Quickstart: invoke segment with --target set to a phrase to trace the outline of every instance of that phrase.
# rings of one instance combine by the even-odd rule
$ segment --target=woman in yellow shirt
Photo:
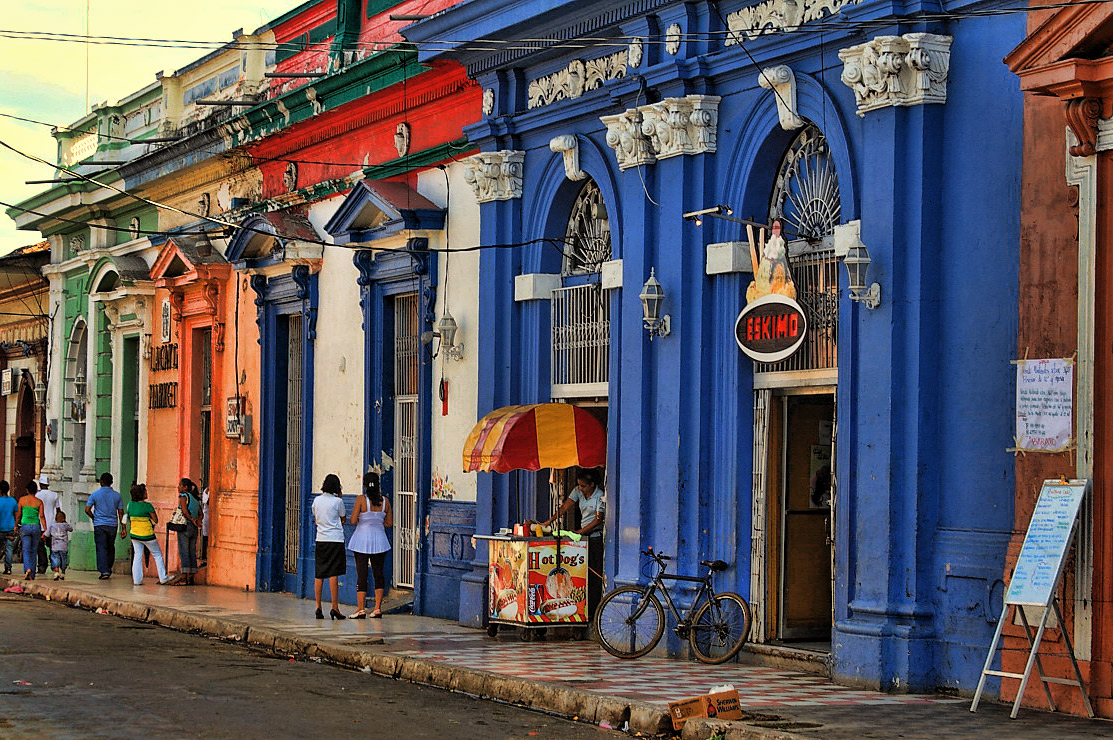
[[[131,501],[126,508],[129,524],[128,533],[131,537],[133,550],[132,575],[134,585],[143,585],[143,552],[145,548],[153,556],[161,585],[167,584],[169,580],[164,558],[155,535],[155,526],[158,522],[157,512],[147,500],[146,484],[136,484],[131,487]],[[121,530],[120,538],[125,538],[125,532]]]

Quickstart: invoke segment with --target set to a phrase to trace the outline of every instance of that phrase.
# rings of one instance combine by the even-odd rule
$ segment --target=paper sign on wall
[[[1073,448],[1073,375],[1074,363],[1072,359],[1037,359],[1017,361],[1016,400],[1016,452],[1060,452]]]

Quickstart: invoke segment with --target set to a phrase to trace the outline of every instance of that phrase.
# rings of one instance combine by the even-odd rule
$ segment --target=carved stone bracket
[[[1079,142],[1069,147],[1069,152],[1073,157],[1088,156],[1095,154],[1098,131],[1098,124],[1102,109],[1101,101],[1096,98],[1085,97],[1066,100],[1064,111],[1067,124]]]
[[[623,170],[675,156],[716,152],[719,96],[690,95],[683,98],[667,98],[662,101],[627,110],[620,114],[602,117],[601,121],[607,126],[606,143],[615,150],[619,166]]]
[[[758,84],[763,88],[774,91],[777,105],[780,124],[783,130],[792,131],[803,127],[807,123],[797,114],[796,80],[792,69],[786,65],[781,65],[765,69],[758,75]]]
[[[464,178],[472,187],[479,203],[520,198],[522,194],[523,163],[525,155],[524,151],[502,150],[494,152],[485,152],[474,155],[464,160],[466,164]]]
[[[910,106],[932,103],[942,104],[946,102],[952,36],[923,33],[911,33],[900,36],[879,36],[863,44],[841,50],[838,55],[844,62],[841,80],[853,90],[856,98],[858,115],[863,117],[866,112],[887,107]]]
[[[587,92],[599,88],[606,81],[624,77],[627,70],[629,50],[623,50],[606,56],[585,61],[573,60],[566,68],[559,71],[531,81],[527,87],[528,108],[532,109],[551,104],[560,100],[570,100],[578,98]]]
[[[587,173],[580,168],[579,143],[575,135],[567,134],[551,138],[550,147],[551,151],[562,154],[565,172],[568,179],[575,181],[581,181],[587,178]]]

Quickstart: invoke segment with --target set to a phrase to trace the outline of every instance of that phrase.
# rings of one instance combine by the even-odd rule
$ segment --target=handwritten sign
[[[1021,360],[1017,364],[1016,400],[1016,451],[1060,452],[1071,448],[1073,436],[1073,361],[1066,359]]]
[[[1070,543],[1081,502],[1089,485],[1088,481],[1073,480],[1068,483],[1050,480],[1044,482],[1024,540],[1005,600],[1005,604],[1044,606],[1048,605],[1057,582]]]

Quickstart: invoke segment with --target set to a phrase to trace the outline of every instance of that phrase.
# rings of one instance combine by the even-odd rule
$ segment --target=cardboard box
[[[703,695],[669,703],[669,713],[675,730],[681,730],[688,719],[704,717],[727,720],[744,718],[737,689]]]

